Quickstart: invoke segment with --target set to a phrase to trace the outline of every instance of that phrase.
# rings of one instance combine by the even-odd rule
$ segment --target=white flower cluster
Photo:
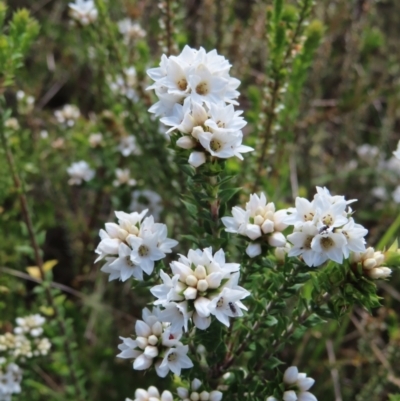
[[[122,185],[135,186],[137,182],[136,181],[136,180],[131,178],[129,169],[121,169],[117,168],[115,172],[116,176],[116,180],[113,181],[113,186],[118,187]]]
[[[20,90],[18,90],[16,94],[16,96],[18,104],[18,110],[20,114],[26,114],[30,113],[33,109],[34,107],[35,99],[33,96],[27,95],[24,91]]]
[[[246,204],[246,209],[236,206],[232,208],[232,217],[223,217],[222,221],[226,228],[227,232],[240,234],[247,237],[254,242],[250,243],[246,249],[246,253],[251,257],[255,257],[261,254],[261,241],[266,241],[270,246],[277,247],[285,247],[286,243],[286,239],[282,232],[288,226],[284,222],[284,218],[288,215],[286,210],[277,210],[273,202],[267,203],[267,199],[264,193],[261,193],[260,197],[256,194],[250,195],[250,200]]]
[[[195,400],[199,401],[221,401],[224,395],[219,391],[215,390],[210,392],[204,390],[204,391],[199,392],[200,388],[201,390],[202,383],[199,379],[195,378],[191,383],[189,391],[187,388],[181,387],[177,387],[177,392],[180,399],[184,401],[191,401]]]
[[[127,397],[125,401],[173,401],[173,397],[170,391],[164,390],[160,397],[160,393],[159,391],[155,386],[151,386],[147,389],[149,390],[141,389],[137,389],[135,392],[135,398],[136,399],[132,400],[128,398]]]
[[[137,101],[138,97],[136,92],[135,87],[137,83],[137,74],[134,66],[124,69],[124,75],[117,75],[114,80],[110,77],[108,78],[110,90],[114,93],[119,95],[124,96],[133,101]]]
[[[132,276],[139,280],[143,280],[143,272],[149,275],[153,272],[154,266],[154,262],[160,260],[166,256],[166,253],[171,253],[171,248],[177,245],[178,242],[167,237],[167,225],[154,222],[153,216],[149,216],[143,219],[147,212],[147,209],[140,213],[134,212],[129,214],[121,211],[116,211],[115,214],[118,220],[118,224],[114,223],[106,223],[105,230],[100,230],[101,241],[95,251],[99,256],[96,261],[106,258],[106,263],[101,270],[106,273],[110,273],[109,280],[119,279],[125,281]]]
[[[118,22],[118,26],[119,32],[123,35],[124,41],[124,43],[128,45],[130,43],[138,39],[144,38],[146,36],[146,32],[142,29],[139,23],[135,22],[133,22],[130,18],[126,18]]]
[[[360,263],[362,267],[364,274],[370,278],[375,279],[383,279],[387,278],[391,275],[392,271],[391,269],[382,265],[385,260],[385,255],[379,251],[375,251],[373,247],[369,247],[362,253],[355,252],[351,256],[350,261],[353,263]]]
[[[0,401],[11,401],[12,394],[16,394],[21,392],[21,388],[20,384],[22,379],[22,371],[18,365],[14,363],[11,363],[4,367],[3,368],[0,360]]]
[[[103,142],[103,137],[102,133],[91,133],[88,140],[91,147],[94,148],[101,146]]]
[[[164,54],[161,60],[160,67],[147,70],[148,75],[156,82],[146,89],[154,89],[159,101],[150,108],[150,112],[162,117],[161,122],[170,128],[167,133],[177,130],[183,135],[177,140],[177,146],[186,149],[194,149],[189,157],[189,163],[197,168],[206,162],[206,152],[215,157],[226,159],[235,156],[242,160],[242,154],[254,150],[242,144],[243,134],[241,130],[246,124],[241,115],[243,111],[234,111],[233,104],[238,104],[235,100],[239,95],[237,88],[241,82],[237,79],[230,77],[229,73],[231,66],[228,61],[214,50],[207,53],[203,48],[196,50],[186,45],[180,55],[168,57]]]
[[[43,331],[43,325],[45,322],[45,318],[38,314],[16,318],[16,326],[13,333],[8,332],[0,336],[0,353],[2,353],[13,360],[20,358],[31,358],[35,356],[47,355],[51,347],[51,344],[48,338],[42,337]]]
[[[297,367],[293,366],[285,370],[283,379],[286,391],[284,391],[283,396],[283,401],[318,401],[314,395],[308,391],[314,384],[315,380],[309,377],[307,377],[305,373],[299,373]],[[275,397],[271,396],[266,399],[266,401],[278,401]]]
[[[161,305],[165,308],[161,313],[162,320],[171,323],[172,330],[182,330],[182,326],[187,332],[189,319],[192,319],[195,326],[203,330],[207,329],[211,323],[211,315],[214,315],[222,323],[229,327],[229,317],[236,317],[244,315],[241,309],[247,309],[240,300],[248,296],[249,292],[238,285],[239,275],[239,264],[233,263],[225,263],[225,255],[222,248],[212,256],[212,247],[202,250],[190,250],[187,257],[180,255],[180,259],[169,264],[174,274],[172,278],[163,271],[159,271],[164,284],[154,286],[151,290],[152,294],[158,299],[154,305]]]
[[[326,188],[317,187],[317,193],[311,202],[304,198],[296,197],[296,207],[288,209],[289,215],[283,219],[284,224],[294,225],[294,232],[286,237],[293,245],[288,254],[290,256],[301,256],[306,264],[311,267],[320,265],[330,259],[338,263],[342,263],[344,258],[348,258],[351,252],[365,252],[365,237],[368,232],[362,225],[356,224],[351,216],[353,212],[348,205],[356,200],[345,201],[344,196],[332,196]]]
[[[164,208],[161,196],[157,193],[151,190],[146,189],[144,190],[136,190],[132,192],[131,197],[131,203],[129,207],[130,210],[140,212],[146,209],[148,209],[153,216],[156,221],[160,219],[160,215]]]
[[[159,309],[155,307],[151,313],[146,307],[143,311],[143,319],[136,322],[135,329],[136,335],[135,339],[119,337],[124,341],[118,346],[121,351],[117,356],[121,358],[134,358],[133,368],[136,370],[146,370],[154,364],[158,376],[165,377],[170,370],[177,375],[181,375],[181,369],[185,369],[193,367],[193,363],[187,355],[188,351],[188,346],[183,344],[179,341],[181,337],[181,330],[175,332],[169,324],[162,323]]]
[[[71,178],[67,181],[69,185],[81,185],[83,180],[87,182],[93,179],[95,175],[95,171],[90,168],[89,164],[85,161],[81,161],[70,164],[72,165],[67,168],[67,172]]]
[[[140,150],[137,145],[135,137],[133,135],[129,135],[121,138],[118,146],[117,149],[124,157],[126,157],[132,154],[136,155],[140,154]]]
[[[80,116],[80,110],[75,105],[71,105],[67,104],[60,110],[55,110],[54,115],[59,123],[67,126],[70,127],[74,126],[76,121],[77,121]]]
[[[69,13],[71,18],[79,23],[84,26],[88,25],[96,21],[98,16],[98,11],[95,4],[94,0],[76,0],[75,3],[69,3]]]

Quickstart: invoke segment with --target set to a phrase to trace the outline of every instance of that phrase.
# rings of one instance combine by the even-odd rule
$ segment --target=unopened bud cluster
[[[385,254],[379,251],[375,251],[373,247],[369,247],[362,253],[356,253],[352,254],[351,261],[353,263],[360,263],[362,267],[363,274],[372,279],[383,279],[387,278],[391,275],[392,271],[390,268],[383,266],[385,259]]]

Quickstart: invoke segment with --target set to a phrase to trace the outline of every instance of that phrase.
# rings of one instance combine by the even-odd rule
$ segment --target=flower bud
[[[191,133],[191,134],[194,138],[198,139],[198,135],[204,133],[204,129],[200,126],[195,126],[197,127],[194,127]]]
[[[196,145],[195,141],[190,137],[186,135],[183,136],[177,140],[176,145],[184,149],[191,149],[195,147]]]
[[[189,164],[197,168],[198,167],[206,162],[206,156],[204,152],[192,152],[190,155],[188,160]]]
[[[200,396],[199,393],[195,392],[192,392],[190,396],[190,400],[193,401],[198,401],[200,400]]]
[[[139,348],[144,349],[145,349],[148,344],[148,339],[144,337],[140,337],[140,336],[136,338],[136,341]]]
[[[158,343],[158,339],[157,336],[153,335],[151,335],[148,339],[148,344],[149,344],[153,346],[154,346]]]
[[[204,266],[200,265],[199,265],[195,268],[194,272],[198,280],[199,279],[205,279],[207,275],[207,272]]]
[[[384,267],[378,267],[367,271],[367,275],[371,278],[376,280],[378,279],[382,279],[386,278],[390,276],[392,272],[390,268]]]
[[[274,247],[284,247],[286,244],[286,239],[284,235],[280,232],[274,232],[273,234],[268,237],[268,244]]]
[[[292,366],[288,368],[287,368],[284,374],[283,380],[285,384],[292,385],[297,381],[299,372],[298,373],[298,369],[296,366]]]
[[[204,391],[200,393],[200,400],[203,401],[208,401],[210,396],[210,394],[206,391]]]
[[[155,323],[154,323],[152,327],[152,331],[155,336],[160,336],[162,333],[162,326],[161,322],[157,322]]]
[[[254,224],[261,226],[263,224],[264,220],[264,218],[260,215],[256,215],[254,219]]]
[[[202,279],[198,281],[197,286],[198,291],[203,292],[207,290],[209,285],[208,284],[207,280],[203,279]]]
[[[246,254],[251,258],[253,258],[261,254],[262,251],[261,246],[261,245],[257,243],[251,243],[247,246],[246,250]]]
[[[376,266],[377,266],[376,260],[373,258],[369,258],[363,261],[363,268],[367,270],[371,270],[372,269]]]
[[[274,230],[274,222],[270,220],[265,220],[261,228],[264,234],[268,234],[273,232]]]
[[[144,355],[149,358],[156,358],[154,357],[158,356],[158,348],[154,346],[148,345],[146,347],[144,351]]]
[[[194,287],[197,285],[198,280],[196,276],[194,275],[191,275],[187,276],[186,280],[186,284],[189,286]]]
[[[196,299],[197,295],[197,289],[196,289],[192,287],[188,287],[183,293],[183,294],[187,300]]]

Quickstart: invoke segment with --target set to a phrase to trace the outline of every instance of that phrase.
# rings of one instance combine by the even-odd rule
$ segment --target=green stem
[[[396,234],[400,229],[400,212],[397,217],[394,221],[390,226],[378,243],[376,247],[377,250],[382,250],[388,243]]]

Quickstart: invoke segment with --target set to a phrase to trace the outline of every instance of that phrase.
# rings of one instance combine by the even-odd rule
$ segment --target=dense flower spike
[[[81,185],[83,180],[87,182],[93,179],[95,175],[95,171],[90,168],[89,164],[85,161],[79,161],[72,164],[67,170],[70,177],[68,181],[68,185]]]
[[[69,3],[69,11],[71,18],[79,23],[84,26],[92,23],[96,21],[98,16],[98,11],[95,4],[94,0],[76,0],[75,3]]]
[[[211,315],[214,315],[222,323],[229,327],[229,317],[238,317],[243,315],[242,309],[248,310],[240,300],[248,296],[249,292],[238,285],[239,275],[239,264],[233,263],[225,263],[225,252],[221,249],[213,255],[211,247],[203,250],[190,250],[187,257],[180,254],[180,259],[170,264],[174,276],[172,278],[162,271],[160,273],[163,284],[155,286],[151,290],[152,294],[157,298],[156,305],[161,305],[165,308],[161,313],[161,318],[165,321],[170,322],[173,330],[180,330],[184,328],[187,332],[189,319],[192,319],[195,326],[203,330],[207,329],[211,323]]]
[[[136,370],[145,370],[152,366],[154,361],[157,374],[161,377],[164,377],[171,371],[179,376],[182,369],[193,368],[193,364],[187,355],[189,346],[185,346],[179,341],[181,337],[181,330],[176,330],[167,323],[162,322],[161,314],[159,308],[153,308],[152,312],[146,308],[143,311],[143,320],[137,320],[135,327],[136,336],[135,339],[119,337],[124,341],[118,347],[122,352],[116,356],[123,358],[134,359],[133,368]]]
[[[311,267],[320,265],[330,259],[338,263],[342,263],[344,258],[348,258],[351,252],[363,252],[365,249],[365,237],[368,232],[363,226],[356,224],[351,216],[353,212],[348,205],[356,200],[346,201],[343,196],[331,196],[329,191],[325,188],[317,187],[317,193],[311,202],[304,198],[296,197],[296,207],[288,209],[289,215],[283,219],[284,224],[294,225],[294,232],[286,237],[293,245],[288,254],[290,256],[301,256],[306,264]]]
[[[184,401],[198,400],[205,401],[218,401],[222,400],[223,396],[222,392],[214,390],[210,392],[207,391],[202,388],[202,382],[198,379],[194,379],[190,385],[190,389],[183,387],[178,387],[177,392],[180,399]]]
[[[168,133],[178,130],[182,135],[175,144],[184,149],[193,149],[188,161],[193,167],[198,167],[206,162],[206,152],[212,156],[225,159],[235,156],[243,160],[242,153],[251,152],[252,148],[242,145],[243,135],[241,129],[247,124],[241,116],[242,111],[235,111],[232,104],[238,104],[235,100],[239,95],[237,88],[241,82],[237,79],[230,77],[229,72],[231,66],[228,61],[214,50],[208,53],[201,47],[199,51],[186,46],[179,56],[162,57],[160,67],[147,70],[148,75],[156,82],[147,89],[154,89],[159,101],[148,110],[162,117],[160,122],[169,127]]]
[[[106,258],[106,263],[101,270],[106,273],[110,274],[109,280],[119,279],[125,281],[132,276],[139,280],[143,280],[143,272],[149,275],[153,272],[154,266],[154,262],[160,260],[173,250],[170,249],[179,243],[175,240],[167,238],[167,228],[165,224],[155,223],[153,216],[145,217],[147,209],[140,213],[134,212],[130,214],[116,211],[115,214],[118,219],[118,224],[114,223],[106,223],[105,230],[100,230],[101,241],[95,251],[99,256],[96,261]]]
[[[268,242],[270,246],[279,247],[284,247],[286,244],[286,239],[281,232],[288,226],[283,221],[287,214],[287,210],[278,210],[277,212],[273,202],[267,203],[267,199],[264,193],[261,193],[260,197],[256,194],[250,195],[250,200],[246,204],[245,210],[237,206],[232,209],[232,217],[223,217],[222,221],[226,228],[227,232],[240,234],[245,236],[254,241],[259,239]],[[246,250],[248,256],[253,257],[258,256],[261,252],[261,248],[260,241],[249,244]]]
[[[282,401],[317,401],[317,398],[313,394],[308,391],[313,385],[315,381],[314,379],[307,377],[305,373],[299,373],[297,367],[293,366],[287,369],[284,373],[283,381],[285,388],[283,395]],[[280,401],[276,398],[271,396],[266,399],[266,401]]]

